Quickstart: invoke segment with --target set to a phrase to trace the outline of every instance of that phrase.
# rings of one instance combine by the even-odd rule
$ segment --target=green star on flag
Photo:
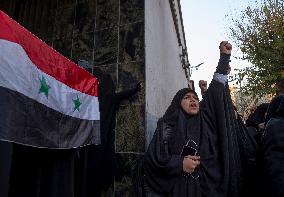
[[[44,93],[47,98],[48,98],[49,89],[52,88],[47,84],[45,79],[43,75],[41,79],[39,79],[40,81],[40,85],[41,85],[39,90],[39,94],[42,93]]]
[[[80,109],[80,107],[82,103],[81,103],[79,98],[77,95],[77,99],[73,99],[74,107],[74,111],[77,110],[79,111]]]

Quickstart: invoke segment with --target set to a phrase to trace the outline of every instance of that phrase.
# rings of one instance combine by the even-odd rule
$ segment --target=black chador
[[[226,77],[230,55],[221,53],[219,63],[213,79],[200,105],[201,106],[198,115],[192,116],[188,116],[184,114],[180,106],[181,101],[184,95],[193,90],[187,89],[181,89],[175,96],[171,104],[163,117],[158,121],[157,128],[145,156],[144,165],[146,190],[148,189],[152,190],[154,196],[167,196],[184,197],[188,196],[201,197],[237,197],[242,196],[242,172],[241,153],[239,149],[240,140],[239,131],[240,127],[234,112],[230,96]],[[200,157],[200,165],[188,176],[183,175],[183,158],[180,154],[183,147],[189,140],[194,141],[197,146],[197,153]]]
[[[280,197],[284,196],[284,167],[283,169],[284,163],[284,93],[272,100],[269,107],[268,114],[269,119],[266,126],[262,142],[261,150],[261,158],[262,164],[260,173],[264,174],[263,175],[263,183],[262,187],[264,191],[263,195],[276,197]]]

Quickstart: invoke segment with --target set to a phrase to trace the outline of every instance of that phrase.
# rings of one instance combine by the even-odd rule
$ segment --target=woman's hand
[[[201,90],[201,92],[202,94],[206,92],[208,88],[207,85],[207,81],[203,80],[200,80],[199,82],[199,86]]]
[[[184,157],[183,162],[183,170],[184,172],[189,173],[193,172],[198,165],[200,165],[200,156],[193,156],[189,155],[189,156]]]
[[[220,48],[220,53],[231,54],[232,49],[232,45],[227,41],[223,41],[220,43],[219,50]]]

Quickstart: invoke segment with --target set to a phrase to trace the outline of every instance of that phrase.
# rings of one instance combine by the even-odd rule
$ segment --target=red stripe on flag
[[[0,39],[4,39],[18,44],[22,46],[26,52],[32,62],[41,70],[45,73],[53,77],[57,80],[65,84],[71,88],[79,91],[86,94],[98,97],[98,82],[96,78],[82,68],[60,54],[27,30],[0,10]]]

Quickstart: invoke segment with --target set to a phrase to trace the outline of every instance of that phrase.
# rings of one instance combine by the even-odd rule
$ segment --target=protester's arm
[[[119,102],[123,100],[128,99],[132,96],[134,95],[141,90],[141,83],[139,83],[136,85],[137,86],[131,89],[119,92],[115,94],[115,100]]]
[[[220,44],[219,48],[220,50],[220,57],[216,71],[214,74],[213,79],[208,88],[209,89],[201,87],[205,90],[202,94],[203,99],[205,99],[212,96],[214,96],[210,94],[218,95],[223,94],[224,90],[224,89],[228,88],[228,83],[227,76],[231,69],[230,65],[229,65],[232,47],[231,44],[226,41],[222,41]],[[198,83],[202,83],[198,85],[202,85],[203,83],[202,81]],[[204,102],[206,101],[202,101],[202,105],[204,105]],[[204,83],[203,87],[205,85]],[[210,95],[210,96],[208,95],[209,93]],[[204,96],[207,95],[209,96]]]
[[[219,48],[220,50],[220,57],[216,71],[213,77],[213,80],[217,81],[225,85],[227,82],[227,75],[229,70],[231,69],[229,65],[232,48],[231,44],[226,41],[222,41],[220,44]]]
[[[214,74],[213,79],[210,84],[207,90],[203,96],[203,99],[200,105],[201,105],[202,108],[206,109],[211,121],[216,124],[216,118],[217,114],[220,115],[219,113],[223,113],[225,109],[232,108],[229,110],[232,110],[232,114],[234,115],[232,106],[230,108],[229,105],[232,105],[230,100],[229,96],[230,97],[228,85],[227,76],[229,69],[229,65],[232,47],[231,44],[226,41],[222,41],[224,42],[221,42],[219,47],[220,53],[220,57],[216,71]],[[223,105],[225,101],[226,105]]]
[[[231,68],[229,64],[230,60],[231,52],[232,48],[231,44],[226,41],[222,41],[220,44],[219,48],[220,50],[220,57],[216,71],[213,76],[213,79],[209,86],[208,90],[206,92],[212,92],[216,95],[217,94],[223,94],[221,93],[225,90],[224,89],[228,88],[228,83],[227,76],[230,71]]]
[[[226,41],[222,41],[220,44],[219,48],[220,52],[220,57],[216,71],[214,74],[213,79],[208,88],[202,95],[203,99],[201,103],[202,106],[206,107],[206,104],[208,108],[208,102],[213,99],[209,99],[213,97],[215,98],[214,100],[218,101],[220,95],[224,93],[224,90],[228,88],[227,79],[227,75],[230,71],[231,68],[229,64],[230,60],[231,52],[232,48],[231,44]]]
[[[202,99],[203,97],[204,96],[206,91],[207,91],[208,87],[207,86],[207,81],[203,80],[200,80],[199,82],[199,86],[201,90]]]

